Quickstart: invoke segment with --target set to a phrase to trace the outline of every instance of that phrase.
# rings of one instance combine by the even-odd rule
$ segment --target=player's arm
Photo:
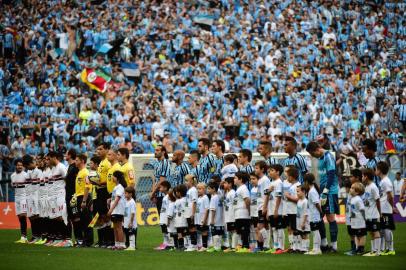
[[[135,216],[135,212],[132,212],[130,216],[130,220],[128,226],[130,228],[134,227],[133,226],[133,224]]]
[[[250,216],[250,199],[251,198],[247,197],[245,199],[244,197],[244,202]]]
[[[302,225],[301,223],[301,228],[304,229],[305,228],[305,224],[307,223],[308,218],[308,214],[305,214],[303,220]]]
[[[113,211],[117,205],[121,197],[120,196],[116,196],[116,197],[112,205],[109,210],[108,215],[108,216],[112,216],[111,215]]]
[[[288,200],[292,202],[297,203],[298,199],[296,196],[292,196],[289,192],[285,192],[285,194],[284,194],[287,199]]]
[[[215,221],[216,210],[214,209],[210,209],[210,210],[212,213],[211,218],[210,225],[214,225],[215,224],[214,219]]]
[[[268,188],[266,191],[265,189],[265,194],[263,206],[262,213],[264,216],[268,216],[267,215],[268,208],[267,210],[270,194],[270,192]]]
[[[393,210],[394,209],[395,211],[394,204],[394,199],[392,191],[388,191],[387,194],[387,199]]]
[[[200,225],[207,225],[207,221],[209,212],[209,210],[207,207],[204,211],[204,215],[202,220],[201,222],[202,224]]]
[[[129,182],[129,186],[131,186],[135,188],[135,180],[134,169],[129,169],[127,173],[128,174]]]
[[[192,204],[191,211],[192,209],[191,217],[194,217],[196,212],[196,202],[192,202]]]

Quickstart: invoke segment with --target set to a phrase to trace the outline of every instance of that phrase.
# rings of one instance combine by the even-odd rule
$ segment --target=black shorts
[[[179,227],[177,228],[176,229],[176,230],[178,234],[182,234],[184,237],[188,232],[188,228],[186,227]]]
[[[238,234],[240,234],[240,235],[245,232],[246,233],[250,231],[250,219],[236,219],[235,222],[235,228]]]
[[[254,228],[256,228],[258,224],[258,217],[251,217],[251,224],[252,224]]]
[[[351,236],[355,236],[355,235],[350,225],[347,225],[347,233]]]
[[[194,219],[190,218],[187,218],[188,229],[195,228]]]
[[[338,195],[336,194],[328,194],[327,196],[327,200],[325,204],[326,205],[321,206],[324,214],[337,214],[337,216],[340,212],[339,213]]]
[[[365,236],[367,235],[367,231],[366,228],[360,228],[356,229],[352,229],[352,230],[354,234],[354,236],[360,237]]]
[[[366,228],[368,232],[373,232],[380,231],[380,221],[377,219],[374,219],[370,220],[366,220]]]
[[[123,222],[124,218],[124,215],[113,214],[111,217],[111,221],[114,223],[121,222]]]
[[[160,225],[161,229],[161,232],[165,234],[168,233],[167,226],[166,224],[162,224]]]
[[[393,217],[393,214],[382,214],[382,218],[380,219],[380,223],[381,229],[384,229],[395,230],[395,225]]]
[[[315,231],[320,230],[321,225],[322,224],[320,223],[324,221],[320,221],[318,222],[310,222],[310,225],[311,231]]]
[[[289,227],[291,230],[295,231],[297,229],[296,222],[296,215],[294,214],[289,214],[285,216],[284,215],[284,220],[285,226]]]
[[[100,189],[96,189],[96,198],[93,202],[93,212],[94,214],[99,213],[99,215],[103,215],[107,214],[108,210],[107,205],[107,200],[110,196],[107,190],[107,188],[98,188]]]
[[[226,225],[227,232],[228,231],[234,231],[236,230],[236,226],[235,222],[228,222]]]
[[[198,225],[196,226],[198,231],[202,233],[203,232],[208,232],[209,230],[209,226],[205,225]]]
[[[276,218],[272,215],[273,216],[269,216],[269,222],[272,228],[278,229],[282,229],[285,228],[285,224],[284,221],[283,216],[278,215],[278,217]]]
[[[222,226],[212,226],[210,227],[212,236],[220,235],[220,236],[224,235],[224,227]]]
[[[258,224],[262,224],[266,226],[267,224],[267,218],[262,214],[262,210],[261,210],[259,211],[258,212]]]

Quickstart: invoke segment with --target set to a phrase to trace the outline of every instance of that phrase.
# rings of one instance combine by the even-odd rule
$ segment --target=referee
[[[168,154],[166,148],[162,145],[158,145],[155,149],[155,157],[157,160],[154,165],[154,175],[155,179],[150,197],[151,200],[155,203],[157,207],[158,213],[160,213],[162,204],[163,196],[164,196],[159,190],[160,184],[167,179],[170,175],[171,170],[171,166],[168,158]]]
[[[69,164],[68,167],[66,177],[65,176],[66,205],[69,206],[70,204],[71,199],[75,192],[75,183],[78,172],[79,171],[76,165],[75,161],[77,154],[75,150],[71,149],[66,152],[65,157],[65,161]],[[68,230],[68,236],[70,240],[72,235],[73,219],[73,215],[71,207],[67,207],[68,225],[67,224]]]

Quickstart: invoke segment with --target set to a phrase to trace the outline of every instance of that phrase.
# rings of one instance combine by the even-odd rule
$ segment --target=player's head
[[[172,158],[172,162],[176,164],[178,164],[182,163],[182,160],[183,162],[185,156],[185,152],[182,150],[177,150],[173,152]]]
[[[112,176],[113,182],[115,182],[117,184],[121,184],[124,188],[127,187],[127,184],[125,180],[124,173],[120,171],[115,171],[113,174],[113,178]]]
[[[23,163],[22,159],[18,158],[14,161],[14,163],[16,170],[17,173],[21,173],[24,169]]]
[[[155,155],[154,153],[155,158],[159,159],[157,160],[168,159],[168,153],[166,149],[163,145],[158,145],[155,149]]]
[[[217,183],[218,182],[210,181],[208,185],[207,191],[208,189],[209,194],[214,195],[212,194],[216,194],[219,187],[219,184]]]
[[[288,181],[291,182],[296,182],[299,177],[299,171],[296,167],[292,165],[288,165],[285,170],[287,177]]]
[[[117,150],[117,159],[120,163],[127,162],[129,158],[129,152],[128,148],[122,147]]]
[[[206,185],[204,183],[201,183],[197,184],[198,197],[199,196],[204,196],[206,193]]]
[[[270,155],[272,151],[272,143],[268,141],[261,141],[259,144],[258,148],[258,152],[259,152],[261,156],[266,157]]]
[[[213,154],[217,155],[221,154],[225,152],[225,144],[223,140],[214,140],[212,144],[212,148],[211,149]]]
[[[35,168],[36,167],[36,163],[34,158],[30,155],[25,155],[22,157],[23,165],[26,169],[31,170]]]
[[[107,153],[107,160],[111,163],[116,162],[117,160],[117,155],[116,151],[115,151],[112,149],[110,149]]]
[[[305,187],[306,186],[298,186],[297,189],[297,197],[300,199],[304,199],[305,197],[305,195],[307,191]]]
[[[218,175],[214,175],[213,177],[212,175],[210,182],[213,182],[218,184],[219,185],[221,181],[221,177]]]
[[[362,171],[360,169],[354,168],[356,169],[352,169],[351,172],[350,180],[351,184],[355,183],[356,182],[362,182]]]
[[[323,156],[323,149],[319,144],[319,143],[315,141],[311,141],[306,147],[306,151],[312,156],[316,158],[319,158]]]
[[[197,163],[200,159],[201,155],[200,154],[197,150],[193,150],[189,152],[188,162],[193,165],[193,164]]]
[[[77,154],[76,150],[72,148],[68,150],[65,155],[65,160],[68,162],[75,161]]]
[[[89,166],[91,170],[97,170],[99,166],[99,165],[101,162],[101,157],[97,156],[99,155],[95,155],[90,159]]]
[[[225,180],[224,178],[223,187],[225,191],[229,191],[234,188],[234,177],[227,177]]]
[[[175,192],[175,188],[171,189],[168,191],[168,197],[171,202],[175,202],[176,201]]]
[[[275,180],[279,179],[283,172],[283,166],[279,164],[271,164],[268,171],[270,177],[274,180]]]
[[[386,176],[389,172],[390,167],[389,167],[388,163],[384,161],[379,161],[381,162],[378,162],[375,173],[376,173],[377,176],[381,177]]]
[[[362,182],[363,184],[367,184],[373,181],[375,176],[375,172],[374,170],[369,168],[366,168],[362,170]]]
[[[364,194],[365,190],[365,188],[363,184],[359,182],[352,184],[350,191],[350,193],[352,196],[356,196],[358,195],[360,196]]]
[[[365,139],[362,143],[362,150],[364,154],[367,159],[371,159],[375,157],[375,153],[377,150],[377,145],[375,141],[376,140],[369,139]]]
[[[188,189],[186,185],[182,184],[176,187],[176,197],[178,198],[182,198],[186,196],[187,192]]]
[[[54,151],[50,151],[48,154],[50,167],[51,166],[56,166],[59,162],[59,158],[58,160],[59,156],[58,153]]]
[[[85,154],[81,154],[77,155],[75,162],[77,167],[80,169],[84,168],[86,165],[87,159],[87,155]]]
[[[107,154],[110,149],[110,144],[106,142],[103,142],[99,144],[96,149],[96,154],[102,159],[104,159],[105,158]]]
[[[241,164],[243,164],[250,163],[252,160],[252,151],[248,149],[242,149],[241,151],[240,149],[239,156],[239,160]]]
[[[284,149],[286,153],[290,155],[294,155],[296,152],[297,147],[297,143],[294,137],[288,136],[285,137]]]
[[[127,200],[130,200],[131,198],[135,198],[135,191],[134,187],[130,186],[127,186],[125,189],[125,196]]]
[[[225,165],[228,165],[234,163],[234,155],[230,154],[229,154],[224,157],[224,161]]]
[[[207,138],[200,138],[198,142],[198,151],[201,155],[203,154],[207,154],[205,153],[209,152],[210,146],[210,140]]]
[[[250,174],[250,182],[252,186],[256,187],[258,185],[258,181],[259,179],[257,175],[253,172],[253,173]]]
[[[265,161],[261,160],[262,161],[257,161],[255,164],[255,173],[256,173],[258,177],[262,177],[267,171],[268,167]]]
[[[316,182],[316,180],[314,174],[310,173],[306,173],[303,178],[304,185],[308,191],[313,185],[320,194],[320,192],[319,188]]]
[[[190,188],[196,185],[197,183],[197,179],[194,174],[189,174],[185,176],[185,185],[189,188]]]
[[[160,184],[159,191],[165,194],[168,192],[171,187],[171,185],[168,181],[164,181]]]
[[[242,185],[243,184],[245,184],[250,181],[250,175],[248,173],[244,172],[237,172],[235,175],[234,180],[234,184],[238,187]]]

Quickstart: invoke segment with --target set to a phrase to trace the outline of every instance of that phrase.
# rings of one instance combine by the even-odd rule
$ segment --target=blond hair
[[[197,180],[195,176],[193,174],[189,174],[185,176],[185,180],[190,181],[192,181],[193,186],[195,186],[197,184]]]
[[[355,182],[357,183],[352,184],[351,188],[359,195],[363,195],[365,191],[365,188],[363,184],[359,182]]]

